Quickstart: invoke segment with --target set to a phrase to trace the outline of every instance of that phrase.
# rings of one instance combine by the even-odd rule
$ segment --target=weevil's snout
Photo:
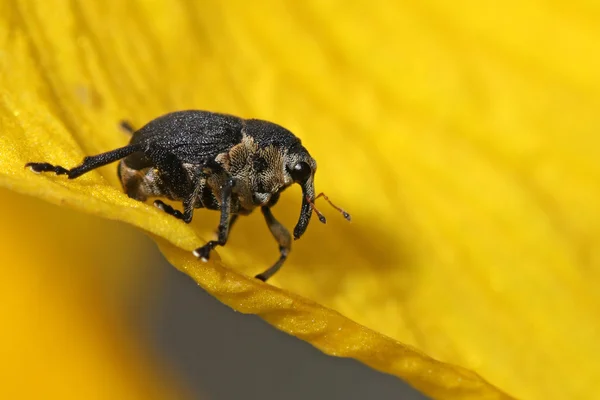
[[[294,229],[294,239],[297,240],[303,235],[307,228],[311,218],[313,210],[314,190],[313,180],[309,178],[302,186],[302,193],[303,197],[300,215],[297,223]],[[325,222],[324,219],[320,222]]]

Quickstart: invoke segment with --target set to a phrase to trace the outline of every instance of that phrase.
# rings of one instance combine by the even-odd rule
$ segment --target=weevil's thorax
[[[287,130],[275,124],[259,120],[246,120],[242,131],[243,135],[240,143],[232,147],[228,153],[220,155],[217,159],[224,167],[235,181],[233,192],[239,203],[241,209],[249,211],[263,205],[272,205],[277,201],[279,193],[294,183],[288,170],[299,161],[305,161],[316,169],[316,164],[305,149],[301,145],[300,140]]]

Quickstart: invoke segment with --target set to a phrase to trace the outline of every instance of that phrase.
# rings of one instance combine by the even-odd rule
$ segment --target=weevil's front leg
[[[224,246],[227,242],[229,231],[229,220],[231,212],[231,197],[234,184],[234,180],[230,178],[227,181],[221,189],[222,190],[221,209],[221,214],[218,229],[218,240],[214,240],[210,241],[206,244],[198,249],[194,250],[193,254],[204,262],[208,261],[210,255],[210,251],[214,249],[217,245]]]
[[[231,232],[232,228],[235,224],[238,219],[239,215],[240,214],[233,214],[230,216],[228,229],[229,233]],[[218,236],[219,233],[218,228],[215,232],[216,235]]]
[[[71,169],[68,169],[59,165],[54,165],[42,162],[30,162],[24,166],[29,168],[34,172],[38,173],[45,172],[53,172],[58,175],[67,175],[69,179],[74,179],[92,170],[119,160],[132,154],[139,151],[143,151],[144,149],[142,144],[133,144],[108,152],[93,156],[85,157],[81,164]]]
[[[268,226],[273,236],[279,244],[280,256],[276,263],[268,269],[255,277],[260,280],[265,281],[271,277],[280,269],[287,258],[291,249],[292,238],[289,232],[280,222],[276,220],[268,206],[263,206],[261,209]]]

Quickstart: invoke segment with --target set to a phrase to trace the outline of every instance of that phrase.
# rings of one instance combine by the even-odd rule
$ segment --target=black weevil
[[[211,249],[226,244],[230,229],[239,215],[248,215],[259,206],[270,230],[279,245],[280,257],[275,264],[255,277],[265,281],[280,269],[291,249],[291,238],[289,232],[271,213],[271,207],[276,204],[282,191],[294,183],[301,184],[303,197],[300,216],[294,230],[294,239],[300,238],[307,228],[313,211],[317,213],[320,221],[326,223],[325,217],[314,207],[314,201],[321,196],[349,220],[351,215],[334,205],[323,193],[315,196],[314,180],[317,164],[295,135],[277,124],[257,119],[244,119],[227,114],[196,110],[171,112],[155,119],[136,131],[125,121],[121,125],[133,135],[128,146],[83,159],[82,164],[71,169],[44,163],[29,163],[25,165],[35,172],[53,172],[74,179],[94,169],[119,160],[118,174],[124,190],[128,196],[140,201],[161,197],[183,202],[183,213],[156,199],[154,205],[169,214],[188,223],[192,220],[194,207],[221,211],[217,240],[210,241],[194,251],[194,255],[207,262]]]

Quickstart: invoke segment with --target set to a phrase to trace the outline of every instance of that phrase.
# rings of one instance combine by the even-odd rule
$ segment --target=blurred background
[[[0,316],[6,321],[0,334],[0,355],[5,362],[2,374],[4,383],[0,389],[1,398],[22,399],[110,398],[207,399],[426,399],[396,377],[375,371],[353,360],[326,356],[308,344],[278,331],[257,317],[234,312],[207,294],[190,278],[167,263],[152,240],[140,231],[123,223],[104,220],[0,189],[3,206],[12,208],[0,230],[0,265],[7,267],[0,288]],[[142,388],[122,389],[136,379]],[[167,388],[155,389],[156,381],[164,383]]]

